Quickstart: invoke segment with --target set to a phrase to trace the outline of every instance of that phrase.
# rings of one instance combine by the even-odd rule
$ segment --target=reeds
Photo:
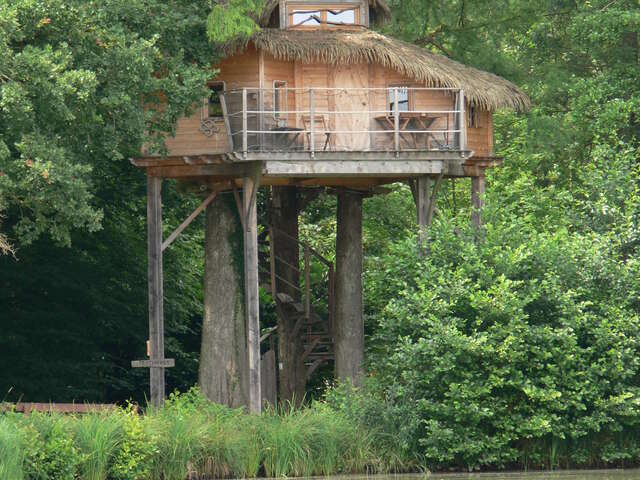
[[[173,396],[163,409],[140,416],[129,409],[75,416],[61,416],[37,414],[24,416],[14,414],[0,415],[0,478],[24,479],[37,478],[58,478],[60,466],[56,462],[56,445],[66,445],[65,463],[76,469],[69,474],[85,480],[126,479],[150,478],[154,480],[184,480],[188,478],[242,478],[326,475],[387,470],[376,448],[372,434],[342,413],[321,402],[306,407],[281,409],[269,408],[260,416],[247,414],[244,410],[228,408],[208,402],[195,391],[184,395]],[[44,464],[35,469],[26,467],[25,455]],[[52,450],[46,456],[40,452],[47,449]]]
[[[83,460],[80,464],[81,478],[85,480],[106,480],[111,466],[113,462],[124,437],[123,416],[121,411],[117,410],[113,412],[92,413],[81,416],[69,422],[71,426],[76,445],[83,456]]]
[[[0,478],[5,479],[23,480],[24,476],[24,459],[23,437],[14,422],[0,421]]]

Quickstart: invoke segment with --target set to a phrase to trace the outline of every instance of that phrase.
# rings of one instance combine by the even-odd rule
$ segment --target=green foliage
[[[123,416],[119,410],[112,413],[92,413],[84,415],[72,424],[75,443],[84,457],[80,467],[82,478],[89,480],[106,480],[117,452],[121,447],[124,435]]]
[[[11,363],[13,368],[0,368],[0,392],[14,391],[15,399],[70,401],[116,401],[132,397],[143,402],[148,374],[130,369],[130,360],[144,355],[146,304],[145,190],[143,173],[131,166],[128,159],[139,155],[143,144],[153,151],[161,151],[164,135],[173,133],[177,118],[198,102],[218,51],[210,47],[206,34],[207,1],[108,0],[102,1],[23,0],[0,4],[0,222],[0,250],[15,249],[15,257],[1,255],[0,322],[9,334],[0,338],[0,365]],[[167,355],[177,358],[178,367],[168,374],[169,385],[185,389],[197,380],[198,322],[201,312],[202,232],[193,226],[165,255],[165,313],[167,324]],[[176,193],[174,184],[167,181],[163,192],[165,229],[173,230],[201,200]]]
[[[620,451],[622,438],[634,452],[637,417],[633,412],[640,392],[637,382],[640,324],[634,292],[638,290],[638,260],[629,258],[622,263],[613,243],[594,234],[571,234],[564,228],[552,233],[536,231],[528,218],[512,217],[503,225],[488,224],[483,242],[477,246],[469,240],[473,234],[463,226],[441,221],[434,226],[429,244],[430,252],[407,276],[407,265],[417,258],[415,238],[397,245],[383,263],[387,268],[371,281],[382,284],[383,278],[404,276],[404,285],[392,292],[382,292],[389,301],[379,314],[372,363],[379,389],[404,421],[397,431],[408,440],[409,450],[423,455],[429,467],[503,467],[518,465],[535,467],[563,465],[597,465],[620,461],[604,451]],[[591,457],[583,460],[575,449],[589,440]],[[563,448],[550,461],[546,451],[552,444]]]
[[[134,405],[130,405],[123,412],[123,426],[124,434],[119,448],[115,456],[110,472],[112,477],[117,480],[145,480],[151,477],[151,462],[157,451],[155,443],[146,430],[143,418],[137,414],[137,409]]]
[[[376,438],[352,417],[325,402],[315,402],[310,407],[279,412],[270,409],[260,416],[210,403],[195,388],[183,395],[173,394],[164,408],[139,415],[133,407],[97,414],[64,417],[46,414],[21,415],[13,414],[0,414],[0,473],[10,472],[1,478],[32,479],[105,479],[138,480],[142,479],[183,480],[189,476],[224,478],[256,478],[261,471],[273,476],[324,475],[370,471],[385,471],[391,468],[376,445]]]
[[[0,478],[10,478],[20,480],[24,479],[25,447],[29,439],[24,436],[23,432],[19,431],[16,425],[12,422],[4,421],[0,421]],[[8,415],[4,418],[10,418]]]
[[[45,414],[33,413],[28,420],[22,419],[24,431],[32,430],[33,434],[29,443],[25,445],[27,454],[26,477],[41,480],[51,479],[73,480],[79,467],[84,458],[74,443],[72,434],[64,417],[54,414]]]
[[[246,39],[259,28],[256,21],[266,4],[266,0],[230,0],[230,1],[214,5],[207,19],[207,33],[211,41],[215,43],[225,43],[236,40]]]

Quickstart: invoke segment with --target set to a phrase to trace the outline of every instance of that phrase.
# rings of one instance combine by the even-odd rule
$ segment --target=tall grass
[[[0,421],[0,478],[5,479],[23,480],[24,476],[24,472],[25,450],[23,446],[24,439],[14,422]]]
[[[157,413],[148,424],[149,434],[156,447],[156,452],[151,469],[152,479],[157,480],[184,480],[190,474],[196,472],[196,468],[201,462],[203,449],[206,441],[204,436],[205,430],[205,416],[195,411],[183,412],[178,410],[168,409]]]
[[[121,411],[117,410],[113,412],[85,414],[70,422],[72,426],[75,442],[83,457],[80,467],[82,480],[106,480],[109,473],[109,469],[124,437],[123,416]]]
[[[320,401],[304,408],[269,408],[260,416],[247,414],[243,409],[231,409],[206,401],[196,390],[187,394],[172,396],[163,409],[140,415],[129,409],[75,416],[0,414],[0,478],[23,480],[56,478],[91,480],[121,479],[184,480],[188,478],[254,478],[258,476],[283,477],[361,473],[384,470],[385,466],[372,435],[350,417]],[[21,448],[26,445],[27,457]]]

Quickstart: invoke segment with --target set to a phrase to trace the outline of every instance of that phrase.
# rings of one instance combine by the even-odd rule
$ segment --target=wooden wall
[[[475,128],[471,127],[467,127],[467,149],[475,151],[475,156],[482,157],[493,156],[493,113],[485,111],[480,111],[480,122],[479,127]]]
[[[214,121],[218,132],[209,137],[200,131],[201,115],[201,105],[197,105],[191,116],[181,118],[178,122],[175,136],[166,138],[165,142],[169,151],[169,155],[192,155],[216,153],[229,151],[230,147],[224,123],[221,118]],[[259,57],[257,51],[252,48],[243,53],[225,60],[219,65],[220,75],[214,80],[224,81],[227,90],[244,87],[259,87]],[[238,95],[230,95],[229,109],[237,109],[242,107],[236,103],[242,98]]]
[[[287,82],[287,87],[301,89],[287,94],[287,107],[289,111],[309,111],[309,94],[304,89],[315,88],[315,112],[361,110],[368,111],[366,120],[347,115],[324,115],[326,127],[330,130],[373,130],[381,132],[392,127],[379,118],[389,108],[386,90],[371,91],[367,94],[330,91],[322,89],[335,87],[384,88],[395,85],[417,87],[421,86],[397,72],[374,64],[361,64],[338,67],[322,63],[304,64],[278,60],[266,53],[261,55],[253,47],[244,53],[234,56],[222,62],[217,80],[225,81],[227,91],[243,87],[265,88],[262,100],[255,91],[248,96],[249,107],[257,109],[261,100],[266,110],[272,110],[274,106],[273,82],[277,80]],[[229,151],[230,147],[223,120],[216,120],[217,133],[208,137],[200,131],[201,113],[199,105],[193,115],[179,120],[175,137],[166,138],[166,143],[171,155],[191,155]],[[394,150],[393,133],[374,133],[369,135],[357,135],[331,134],[329,148],[356,150],[368,149]],[[491,156],[493,152],[493,128],[492,113],[481,110],[479,128],[467,127],[467,148],[474,151],[477,156]],[[455,97],[451,93],[442,91],[413,91],[411,101],[411,110],[454,110]],[[266,113],[260,120],[255,116],[249,118],[249,129],[268,130],[280,126],[303,128],[302,114],[291,113],[279,118]],[[428,128],[440,130],[455,129],[454,115],[443,114]],[[226,96],[229,112],[241,111],[241,93],[230,93]],[[438,144],[454,143],[454,139],[442,134],[435,134],[430,142],[432,148],[437,148]],[[326,138],[320,124],[316,123],[316,150],[322,150]],[[241,116],[230,118],[232,132],[241,129]],[[261,140],[255,135],[249,139],[249,146],[271,140],[266,133]],[[415,148],[412,137],[404,136],[400,145],[404,148]],[[297,142],[309,148],[307,136],[301,136]],[[417,148],[426,146],[419,135]],[[241,136],[234,136],[234,142],[241,142]]]

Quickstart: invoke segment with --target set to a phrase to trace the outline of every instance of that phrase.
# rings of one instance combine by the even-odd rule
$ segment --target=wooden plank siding
[[[467,146],[468,150],[474,150],[475,156],[486,157],[493,156],[493,116],[491,112],[483,111],[479,111],[480,123],[479,127],[467,127]]]
[[[215,120],[216,133],[209,137],[200,131],[201,113],[201,105],[196,105],[194,112],[191,116],[181,118],[178,122],[175,136],[166,138],[165,142],[170,155],[194,155],[225,152],[231,150],[223,119]],[[214,80],[219,81],[224,81],[227,90],[231,90],[244,87],[259,88],[259,58],[258,53],[255,49],[251,48],[244,53],[226,59],[219,65],[220,73]],[[233,97],[227,106],[230,113],[241,109],[241,105],[234,103]]]
[[[224,60],[219,66],[220,74],[215,80],[224,81],[227,91],[243,87],[254,88],[265,87],[262,98],[255,92],[248,95],[249,109],[258,109],[261,101],[266,111],[274,110],[274,81],[285,81],[287,88],[296,88],[300,90],[287,92],[285,107],[290,111],[309,111],[310,107],[308,88],[315,88],[314,102],[315,112],[349,110],[361,107],[368,120],[354,119],[346,115],[324,115],[327,127],[331,130],[362,128],[381,132],[391,128],[374,119],[390,108],[386,90],[375,90],[362,95],[343,93],[342,97],[326,88],[351,87],[385,88],[394,86],[421,87],[418,83],[396,71],[374,64],[353,64],[346,69],[322,63],[305,64],[280,60],[264,52],[261,61],[259,53],[251,46],[247,51]],[[224,123],[221,119],[214,122],[218,131],[208,138],[200,130],[200,106],[191,116],[179,119],[175,137],[166,138],[170,156],[211,154],[231,151]],[[474,151],[477,156],[489,157],[493,155],[493,121],[491,112],[479,111],[480,126],[467,128],[467,149]],[[410,102],[411,110],[435,110],[446,111],[455,110],[455,96],[451,91],[412,91]],[[278,126],[303,128],[302,114],[291,113],[277,117],[266,113],[261,121],[255,116],[248,119],[249,130],[261,128],[267,131]],[[372,133],[366,141],[356,135],[352,136],[353,149],[393,150],[393,135],[389,133]],[[442,114],[429,128],[433,130],[450,130],[455,128],[455,115]],[[228,94],[227,107],[230,113],[241,111],[241,94]],[[344,142],[346,135],[331,135],[328,150],[345,148]],[[315,148],[318,152],[324,148],[325,137],[320,124],[316,123]],[[453,144],[453,139],[443,134],[435,134],[430,148],[437,148],[436,142]],[[271,142],[270,134],[264,134],[260,140],[257,135],[250,136],[248,144],[255,147],[259,141]],[[231,131],[241,131],[241,116],[230,118]],[[296,140],[308,149],[309,136],[305,135]],[[401,147],[412,148],[405,135],[401,142]],[[234,142],[238,151],[242,138],[236,134]],[[427,148],[418,135],[418,148]]]

